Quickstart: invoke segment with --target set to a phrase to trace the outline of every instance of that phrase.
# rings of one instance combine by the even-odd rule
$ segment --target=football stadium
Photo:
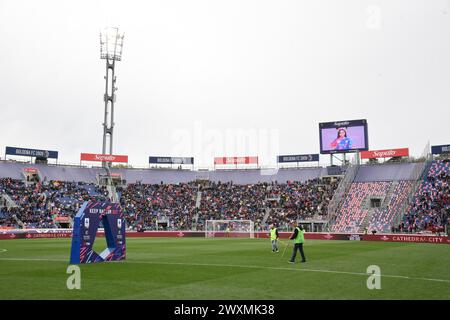
[[[238,310],[236,314],[270,312],[268,304],[257,309],[258,301],[277,300],[450,300],[450,101],[447,89],[450,45],[445,44],[435,57],[439,40],[449,35],[448,5],[434,5],[420,13],[411,2],[406,16],[400,7],[370,4],[348,5],[348,13],[330,3],[337,15],[323,13],[323,7],[282,1],[279,5],[265,1],[213,6],[197,1],[167,5],[138,3],[139,11],[114,2],[106,10],[102,1],[71,6],[44,0],[41,8],[2,0],[2,41],[11,40],[3,49],[1,89],[0,155],[0,300],[178,300],[253,301],[252,309]],[[174,314],[192,315],[197,309],[175,310]],[[327,55],[313,37],[328,43]],[[345,44],[349,36],[353,44],[368,41],[364,46]],[[101,24],[99,43],[95,27]],[[415,26],[418,16],[424,25]],[[235,310],[221,310],[231,315]]]

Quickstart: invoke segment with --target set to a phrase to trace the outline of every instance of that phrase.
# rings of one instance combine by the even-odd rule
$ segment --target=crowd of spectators
[[[49,181],[33,183],[3,177],[0,181],[0,194],[7,194],[15,204],[15,206],[8,206],[4,198],[0,216],[0,225],[11,227],[19,227],[19,220],[22,228],[27,228],[37,227],[42,228],[55,228],[55,217],[73,217],[84,202],[89,200],[98,201],[104,201],[107,197],[108,193],[105,188],[99,188],[92,184],[56,181]]]
[[[236,185],[232,183],[222,183],[212,183],[202,188],[202,195],[197,228],[202,231],[206,220],[252,220],[256,226],[260,224],[264,216],[267,196],[274,186],[274,184],[263,183],[243,185]]]
[[[303,182],[293,181],[282,184],[276,182],[239,185],[231,183],[209,182],[200,184],[195,182],[175,184],[148,184],[136,183],[117,188],[125,218],[129,227],[139,230],[203,230],[206,220],[250,220],[254,222],[257,229],[264,229],[269,224],[274,223],[281,226],[295,220],[321,219],[327,212],[327,207],[339,182],[335,179],[315,179]],[[31,183],[7,178],[0,180],[0,191],[9,195],[17,206],[6,209],[5,205],[0,211],[0,225],[17,225],[14,215],[28,227],[56,227],[54,221],[55,216],[74,216],[84,201],[91,200],[106,200],[108,193],[106,189],[83,183],[52,181],[41,183]],[[87,190],[94,189],[94,195]],[[266,224],[262,224],[266,216]]]
[[[339,179],[323,179],[319,178],[301,182],[292,180],[282,184],[276,182],[247,185],[219,184],[213,184],[204,190],[200,212],[202,218],[199,222],[199,227],[203,226],[204,220],[235,220],[244,219],[253,221],[257,230],[266,229],[268,224],[275,224],[280,227],[286,226],[295,220],[322,220],[327,213],[327,207],[339,183]],[[267,213],[267,220],[263,220]]]
[[[443,232],[446,225],[450,224],[450,162],[448,161],[434,161],[431,166],[425,179],[421,183],[417,189],[416,194],[402,223],[397,227],[395,231],[402,232],[409,232],[413,233],[426,231],[434,233],[439,233]]]
[[[302,182],[293,181],[278,185],[271,200],[270,212],[265,225],[275,224],[281,228],[290,228],[290,222],[297,220],[304,221],[311,220],[318,221],[326,219],[328,206],[339,183],[339,179],[315,179]]]
[[[191,229],[194,216],[196,212],[195,203],[196,205],[197,189],[195,183],[165,184],[147,184],[138,183],[134,184],[130,184],[125,188],[120,188],[117,190],[121,193],[120,201],[124,214],[129,226],[137,229],[158,230],[162,229],[169,230],[181,229],[179,230]]]

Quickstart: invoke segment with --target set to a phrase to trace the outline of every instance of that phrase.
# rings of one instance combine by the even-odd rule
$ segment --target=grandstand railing
[[[6,193],[3,194],[2,193],[0,199],[4,199],[6,202],[6,208],[18,207],[18,206],[12,198]],[[24,224],[15,213],[14,215],[13,213],[12,217],[16,222],[17,224],[23,228],[24,228]]]
[[[3,198],[6,202],[6,206],[8,209],[12,207],[18,207],[18,206],[7,193],[5,193],[0,195],[0,199]]]

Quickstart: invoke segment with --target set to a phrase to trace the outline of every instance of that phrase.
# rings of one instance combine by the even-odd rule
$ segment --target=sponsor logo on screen
[[[341,122],[334,122],[334,125],[338,127],[339,126],[347,126],[351,123],[348,121],[345,121]]]

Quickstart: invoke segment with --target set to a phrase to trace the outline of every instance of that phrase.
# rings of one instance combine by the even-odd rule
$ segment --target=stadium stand
[[[261,223],[263,217],[265,212],[266,203],[266,199],[271,189],[275,184],[268,184],[266,183],[258,184],[236,185],[230,182],[226,183],[215,183],[213,182],[204,188],[202,192],[202,199],[199,212],[198,228],[202,229],[205,220],[252,220],[257,224]]]
[[[119,173],[129,184],[116,188],[129,226],[136,229],[202,230],[206,220],[235,219],[248,219],[254,221],[258,230],[266,228],[268,224],[276,224],[280,227],[287,226],[292,220],[303,220],[326,221],[329,217],[328,207],[342,179],[327,177],[327,168],[279,169],[269,173],[259,170],[220,170],[205,172],[162,169],[112,169],[113,173]],[[401,231],[415,232],[432,228],[442,228],[448,221],[450,208],[448,186],[449,162],[435,161],[429,167],[425,176],[418,189],[406,216],[399,220],[415,185],[412,177],[420,164],[408,163],[359,166],[340,202],[331,222],[331,232],[353,232],[374,231],[378,232]],[[98,176],[104,173],[103,168],[89,168],[19,163],[0,161],[0,199],[4,196],[0,205],[0,225],[25,228],[38,227],[56,228],[55,217],[73,217],[85,200],[105,200],[109,194],[107,189],[96,185]],[[30,166],[37,169],[40,181],[36,183],[26,181],[23,171]],[[8,205],[6,199],[10,200],[15,205]]]
[[[282,169],[268,174],[259,170],[220,170],[208,172],[208,182],[201,184],[193,182],[198,176],[198,172],[174,170],[117,170],[128,182],[136,181],[116,189],[129,226],[134,228],[153,229],[202,229],[207,219],[252,219],[260,228],[263,223],[284,223],[296,218],[305,218],[326,213],[326,207],[337,184],[335,179],[332,187],[319,176],[328,174],[326,168],[303,168],[301,169]],[[4,214],[0,224],[5,224],[19,226],[14,216],[23,223],[22,227],[56,227],[53,223],[55,215],[73,217],[84,200],[93,199],[104,199],[108,193],[105,189],[100,189],[92,183],[102,172],[102,168],[83,168],[32,164],[33,168],[37,169],[41,182],[35,184],[24,181],[23,171],[30,164],[0,162],[0,175],[7,178],[2,179],[2,193],[8,195],[18,207],[3,209]],[[55,176],[72,182],[54,181]],[[299,180],[290,181],[293,177]]]
[[[390,188],[390,189],[386,195],[386,199],[388,199],[387,207],[380,209],[374,209],[370,216],[368,226],[368,230],[372,231],[383,232],[390,232],[397,218],[402,216],[402,212],[398,210],[402,210],[402,205],[407,199],[408,195],[411,190],[413,185],[412,181],[402,181],[398,182],[392,182]]]
[[[329,204],[340,182],[340,178],[334,179],[313,179],[302,183],[298,182],[291,182],[281,185],[279,190],[280,202],[273,202],[272,208],[268,217],[267,223],[276,225],[288,229],[288,225],[291,221],[298,220],[303,221],[310,220],[314,220],[318,221],[326,219]]]
[[[433,161],[430,166],[419,186],[404,218],[402,223],[397,227],[397,231],[410,232],[426,231],[431,232],[444,232],[444,226],[450,222],[450,160],[440,160],[438,161]]]
[[[420,163],[390,163],[379,165],[364,165],[360,166],[353,182],[349,186],[332,222],[331,230],[335,232],[391,232],[393,224],[397,224],[403,213],[401,211],[405,204],[408,200],[408,196],[412,190],[415,175],[419,168],[424,165]]]
[[[120,202],[127,221],[129,226],[139,228],[155,230],[164,225],[172,229],[191,229],[193,216],[195,212],[196,188],[195,183],[165,184],[147,184],[137,183],[135,184],[130,184],[125,188],[121,189],[121,197]]]
[[[295,219],[305,218],[326,212],[326,207],[338,182],[335,178],[332,183],[328,183],[329,179],[315,179],[304,182],[290,182],[282,185],[276,182],[238,185],[231,183],[212,182],[200,184],[194,183],[166,184],[152,185],[139,183],[129,185],[121,191],[121,203],[130,226],[151,230],[160,229],[168,220],[169,224],[163,228],[180,230],[189,229],[203,230],[206,220],[237,220],[241,219],[254,221],[257,228],[269,223],[285,224]]]
[[[8,206],[6,205],[2,208],[4,217],[0,224],[10,226],[26,228],[55,228],[55,218],[60,217],[73,217],[85,200],[98,200],[102,201],[106,199],[107,193],[105,189],[101,189],[94,185],[81,182],[45,181],[47,182],[31,183],[21,180],[6,178],[0,180],[0,194],[4,195],[10,198],[15,205]]]
[[[337,232],[359,232],[364,228],[363,224],[367,217],[369,211],[364,201],[369,197],[383,197],[388,191],[390,183],[388,182],[365,182],[361,183],[357,182],[352,184],[343,204],[339,210],[337,216],[336,221],[332,227],[332,231]]]

